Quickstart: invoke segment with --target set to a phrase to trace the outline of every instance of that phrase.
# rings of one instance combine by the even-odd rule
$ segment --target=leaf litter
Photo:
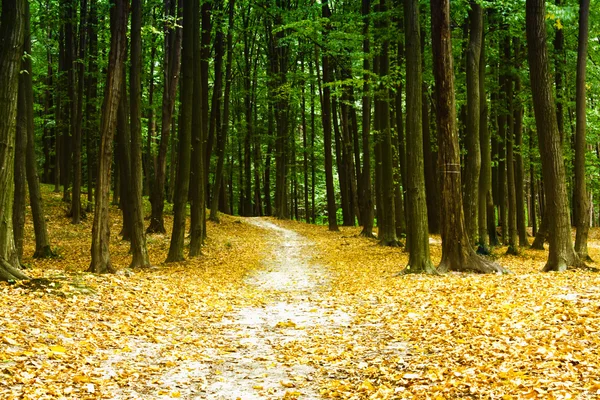
[[[443,276],[396,276],[408,260],[403,250],[379,247],[376,241],[358,237],[359,228],[341,228],[341,233],[295,222],[222,216],[221,224],[208,223],[209,237],[201,257],[176,264],[162,264],[169,246],[167,234],[148,237],[149,252],[155,268],[131,271],[125,268],[129,264],[128,245],[113,234],[111,249],[112,262],[122,270],[117,275],[87,275],[90,221],[75,227],[64,223],[64,206],[59,196],[45,188],[50,233],[60,257],[46,260],[25,259],[34,283],[0,284],[0,298],[5,310],[0,316],[0,399],[215,399],[302,398],[386,399],[407,398],[590,399],[600,397],[600,275],[588,272],[540,273],[547,253],[525,249],[520,256],[505,256],[505,248],[496,248],[492,257],[514,273],[502,276],[451,274]],[[600,260],[599,230],[591,230],[591,258]],[[27,215],[25,255],[33,254],[33,228]],[[432,236],[431,249],[434,263],[441,257],[439,237]],[[112,232],[119,232],[121,222],[119,212],[113,208]],[[171,217],[166,215],[167,228],[170,232]]]

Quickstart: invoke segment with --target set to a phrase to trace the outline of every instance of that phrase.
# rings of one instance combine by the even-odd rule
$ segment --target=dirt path
[[[250,288],[265,299],[261,307],[247,307],[236,310],[222,322],[221,331],[224,340],[230,341],[230,352],[224,355],[212,366],[202,395],[212,399],[237,399],[291,398],[312,399],[320,398],[314,368],[302,361],[289,356],[285,350],[310,334],[311,327],[340,327],[349,325],[351,317],[341,312],[333,312],[318,306],[316,300],[328,283],[327,271],[310,261],[310,242],[299,234],[261,219],[250,219],[246,221],[270,232],[270,253],[264,257],[264,269],[257,271],[246,280]]]

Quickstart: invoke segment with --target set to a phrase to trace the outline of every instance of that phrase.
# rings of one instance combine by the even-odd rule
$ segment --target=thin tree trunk
[[[467,90],[467,111],[466,136],[465,140],[467,153],[466,159],[464,199],[465,217],[466,228],[471,244],[475,245],[478,241],[478,226],[479,184],[481,164],[480,133],[480,106],[479,65],[481,54],[483,23],[483,14],[481,5],[471,0],[471,9],[469,13],[469,27],[470,31],[467,52],[466,82]]]
[[[99,157],[98,174],[96,184],[97,197],[92,231],[91,262],[89,272],[99,273],[114,272],[110,259],[109,246],[110,242],[109,215],[110,172],[112,160],[112,142],[116,128],[118,107],[122,94],[123,64],[126,58],[126,35],[128,15],[127,0],[113,0],[114,5],[111,9],[111,43],[105,92],[102,110],[101,131],[101,139]]]
[[[195,20],[199,17],[199,13],[195,7],[195,0],[183,0],[183,27],[182,60],[181,70],[182,74],[181,91],[181,112],[179,128],[178,155],[178,164],[173,208],[174,218],[170,246],[166,262],[175,262],[184,260],[183,252],[186,220],[188,195],[190,179],[191,145],[192,119],[193,108],[194,76],[194,28]]]
[[[179,83],[182,33],[181,27],[173,28],[170,22],[165,22],[165,44],[163,68],[164,72],[162,106],[162,117],[161,136],[158,155],[156,160],[155,179],[150,199],[152,207],[150,223],[147,229],[146,233],[165,233],[163,212],[164,208],[167,158],[172,125],[174,121],[174,111],[177,89]],[[180,19],[182,14],[181,9],[182,0],[164,0],[165,13],[172,18]],[[173,187],[173,180],[169,180],[169,190]],[[173,169],[173,163],[170,168]]]
[[[590,2],[589,0],[580,0],[578,49],[577,64],[576,89],[576,121],[575,144],[575,189],[576,229],[575,250],[581,259],[590,261],[588,253],[587,246],[588,236],[590,224],[590,196],[586,187],[585,155],[587,146],[586,143],[586,66],[588,42],[588,25]]]
[[[370,133],[371,117],[370,79],[370,40],[369,36],[370,14],[370,0],[362,0],[363,36],[363,62],[364,78],[362,100],[362,144],[363,156],[362,177],[362,192],[360,198],[362,202],[361,216],[363,227],[361,232],[361,236],[370,238],[374,237],[373,232],[374,215],[372,190]],[[314,211],[314,192],[313,194],[313,213]],[[314,174],[313,176],[313,193],[314,191]],[[314,139],[314,128],[312,133]]]
[[[150,266],[144,229],[144,222],[142,198],[143,182],[142,159],[142,146],[141,105],[142,100],[141,85],[142,57],[142,40],[141,36],[142,20],[142,0],[132,0],[131,7],[131,48],[130,85],[131,140],[130,144],[131,170],[130,190],[131,230],[131,239],[132,261],[129,267],[146,267]]]
[[[330,60],[326,52],[323,52],[322,59],[323,81],[321,105],[322,107],[322,118],[324,138],[325,168],[328,221],[329,231],[338,231],[337,220],[337,208],[336,204],[333,177],[333,161],[331,152],[332,144],[332,126],[331,99],[329,83],[331,82],[331,69],[329,65]],[[322,0],[322,18],[328,18],[332,15],[328,4],[328,0]],[[330,27],[326,26],[324,34],[326,37]]]
[[[480,123],[479,130],[480,140],[481,166],[479,185],[479,209],[478,213],[479,235],[479,252],[486,254],[490,252],[489,247],[495,237],[494,214],[494,208],[491,189],[492,179],[491,172],[491,150],[490,133],[488,129],[488,111],[487,98],[485,88],[485,71],[486,65],[485,36],[482,35],[481,49],[479,67],[479,75]],[[490,237],[488,226],[492,225],[494,237]]]
[[[407,157],[407,212],[408,218],[409,262],[405,271],[412,273],[434,273],[435,269],[430,259],[427,210],[425,194],[425,188],[422,119],[422,76],[421,47],[419,17],[419,6],[417,0],[405,0],[405,12],[404,16],[406,32],[406,99],[407,103],[406,136]]]

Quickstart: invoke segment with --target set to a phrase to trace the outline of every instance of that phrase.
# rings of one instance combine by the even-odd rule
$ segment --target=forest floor
[[[61,196],[44,188],[50,238],[58,257],[33,261],[33,228],[28,214],[24,262],[33,280],[0,286],[0,399],[293,399],[498,398],[583,399],[600,397],[600,274],[580,271],[541,273],[547,252],[524,249],[519,256],[505,256],[506,247],[495,248],[493,258],[513,273],[489,276],[453,273],[442,276],[397,276],[409,259],[403,249],[378,247],[376,240],[359,237],[360,228],[341,228],[340,232],[328,232],[326,227],[266,218],[222,217],[220,225],[208,221],[208,238],[201,257],[174,264],[163,264],[169,245],[169,235],[148,236],[149,254],[155,267],[145,270],[129,270],[128,243],[120,240],[121,216],[113,207],[111,257],[120,272],[110,275],[88,275],[91,217],[78,226],[70,225]],[[600,261],[600,229],[591,230],[590,256]],[[433,262],[440,259],[439,237],[431,237]],[[166,209],[167,232],[171,227],[170,209]]]

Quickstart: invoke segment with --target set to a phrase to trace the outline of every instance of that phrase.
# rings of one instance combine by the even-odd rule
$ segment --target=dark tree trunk
[[[211,7],[210,3],[206,2],[199,8],[200,16],[195,16],[194,27],[194,54],[192,130],[192,155],[190,176],[191,180],[190,185],[191,232],[190,239],[189,256],[193,257],[201,255],[201,246],[205,236],[204,225],[206,200],[205,195],[206,186],[205,181],[206,175],[204,169],[206,163],[206,139],[208,135],[209,121],[208,103],[209,99],[208,90],[208,59],[210,51],[210,22]]]
[[[86,211],[90,212],[93,210],[94,198],[94,191],[93,187],[96,165],[98,141],[97,133],[99,129],[99,125],[97,108],[98,76],[98,68],[97,64],[98,52],[98,27],[97,4],[96,0],[91,0],[88,24],[89,47],[88,68],[88,76],[86,79],[86,116],[85,120],[86,142],[87,176],[87,190],[88,190]]]
[[[183,27],[182,60],[181,70],[182,74],[181,91],[181,112],[179,128],[178,153],[178,165],[176,177],[173,209],[174,213],[174,219],[169,251],[166,262],[175,262],[184,260],[183,252],[186,221],[188,195],[190,179],[191,146],[192,142],[191,138],[193,114],[193,93],[195,88],[194,81],[194,28],[195,22],[200,16],[194,0],[183,0]]]
[[[564,113],[563,108],[564,94],[565,90],[563,86],[564,75],[566,68],[566,53],[564,47],[564,29],[555,29],[554,48],[554,71],[556,100],[556,117],[559,135],[560,135],[560,142],[564,143],[565,136],[564,127]],[[563,6],[563,0],[555,0],[555,4],[559,8]]]
[[[523,150],[523,106],[520,100],[520,93],[522,89],[520,76],[516,73],[514,78],[515,84],[515,97],[513,101],[516,102],[513,107],[514,119],[514,143],[515,153],[514,157],[515,163],[514,169],[516,197],[516,220],[519,243],[519,247],[524,247],[529,246],[525,214],[525,204],[526,206],[524,175]],[[514,47],[515,57],[517,64],[517,68],[521,69],[521,46],[518,39],[514,38]]]
[[[322,108],[322,118],[324,138],[325,169],[326,181],[326,188],[328,221],[329,231],[338,231],[337,220],[337,210],[334,187],[333,176],[333,161],[331,152],[332,144],[332,128],[331,97],[329,83],[332,81],[329,57],[325,51],[322,56],[323,83],[321,104]],[[322,0],[322,18],[329,18],[331,14],[327,0]],[[325,29],[324,35],[326,38],[330,28],[328,25]]]
[[[481,165],[480,130],[480,106],[479,67],[481,52],[483,28],[483,14],[481,5],[471,0],[471,9],[469,13],[469,40],[467,50],[466,82],[467,90],[466,133],[465,142],[467,151],[465,173],[464,205],[467,234],[472,245],[478,243],[478,236],[479,184]],[[486,218],[483,214],[480,218]]]
[[[80,224],[84,211],[81,206],[82,166],[82,131],[83,109],[84,77],[84,61],[86,54],[87,28],[86,24],[87,4],[87,0],[81,0],[79,32],[79,51],[78,58],[82,62],[78,62],[76,67],[72,63],[70,75],[72,76],[70,85],[73,95],[71,99],[72,103],[72,111],[71,132],[73,143],[73,194],[71,200],[71,224]],[[73,10],[72,17],[75,18],[75,0],[70,4]],[[73,38],[73,46],[75,46],[75,41]]]
[[[17,114],[16,135],[14,151],[14,197],[12,206],[12,224],[15,244],[18,260],[22,260],[25,222],[25,212],[27,188],[26,183],[26,150],[28,135],[28,126],[27,99],[25,91],[25,86],[23,74],[19,74]],[[25,70],[25,63],[21,60],[21,68]],[[26,40],[29,35],[26,31]]]
[[[485,254],[489,253],[489,248],[490,244],[495,244],[495,224],[494,207],[491,189],[492,179],[491,172],[491,150],[490,133],[488,129],[488,113],[487,98],[485,88],[485,71],[486,65],[485,36],[482,35],[481,49],[479,67],[479,75],[480,123],[479,130],[480,140],[481,166],[479,185],[479,207],[478,216],[479,234],[478,232],[480,251]],[[493,238],[489,235],[493,232]],[[488,229],[491,225],[492,230]]]
[[[225,71],[225,89],[223,103],[223,117],[221,120],[220,115],[215,115],[215,122],[217,126],[217,164],[212,194],[210,216],[210,220],[218,222],[218,207],[221,196],[221,189],[224,178],[223,172],[224,168],[225,150],[229,126],[230,94],[231,90],[232,78],[233,42],[233,33],[235,0],[229,0],[229,9],[228,13],[229,21],[227,39],[227,55]],[[217,35],[217,52],[221,53],[220,47],[223,47],[222,32]],[[220,108],[219,103],[215,106]]]
[[[37,169],[37,164],[35,152],[34,117],[34,106],[32,76],[32,65],[31,58],[23,56],[21,69],[26,72],[20,74],[19,79],[19,91],[17,124],[22,126],[17,128],[17,133],[26,136],[26,150],[23,159],[25,166],[33,222],[35,234],[35,241],[36,245],[34,254],[34,258],[42,258],[54,256],[49,243]],[[30,14],[28,2],[25,6],[25,31],[24,52],[31,55]],[[15,241],[18,242],[17,234],[15,234]],[[20,139],[17,135],[17,143]],[[19,132],[20,128],[24,130]]]
[[[590,2],[589,0],[580,0],[578,49],[577,64],[576,89],[576,121],[575,144],[575,199],[576,219],[575,224],[577,228],[576,233],[575,246],[575,250],[581,259],[589,260],[587,245],[590,222],[590,197],[586,185],[585,157],[586,149],[586,68],[588,41],[588,25]]]
[[[131,0],[131,54],[130,77],[130,97],[131,131],[130,135],[131,179],[128,183],[129,187],[129,197],[131,216],[131,241],[132,261],[130,267],[146,267],[150,266],[144,229],[144,222],[142,198],[143,177],[142,164],[142,146],[141,105],[142,97],[141,92],[142,46],[141,30],[142,24],[142,0]]]
[[[571,235],[564,162],[556,117],[555,103],[550,79],[548,53],[546,43],[546,13],[544,0],[526,0],[526,27],[531,86],[542,166],[542,171],[547,201],[546,207],[547,211],[546,217],[550,233],[549,257],[543,271],[560,271],[565,270],[570,266],[582,266],[583,264],[573,247]]]
[[[372,184],[371,171],[371,148],[370,144],[371,110],[370,85],[370,36],[369,32],[370,18],[370,0],[362,0],[363,36],[363,62],[364,78],[362,100],[362,139],[363,161],[361,183],[362,190],[360,198],[361,202],[361,219],[363,227],[361,232],[361,236],[372,238],[373,236],[374,211],[373,206]],[[313,197],[313,212],[314,210],[314,195]],[[314,188],[314,175],[313,177],[313,190]],[[312,133],[314,139],[314,128]]]
[[[406,136],[407,157],[407,204],[409,249],[410,255],[406,272],[415,273],[434,273],[435,269],[430,259],[427,210],[425,192],[422,114],[422,75],[421,48],[419,16],[419,6],[417,0],[405,0],[405,12],[404,16],[406,32],[406,99],[407,103]]]
[[[0,143],[5,144],[0,147],[0,186],[2,190],[0,194],[0,281],[28,278],[19,269],[20,265],[15,245],[13,232],[12,219],[14,187],[14,170],[17,112],[19,78],[25,33],[25,24],[26,4],[25,0],[3,0],[1,5],[0,28],[0,116]]]
[[[434,74],[436,86],[436,112],[438,132],[438,167],[441,174],[441,189],[442,241],[442,259],[438,268],[439,273],[451,270],[491,273],[506,272],[503,268],[487,261],[477,255],[470,244],[465,225],[461,191],[459,146],[456,123],[454,92],[453,62],[451,45],[451,41],[449,0],[431,0],[432,35],[433,57],[437,61],[434,65]]]
[[[165,45],[163,67],[164,71],[162,105],[162,117],[161,136],[158,155],[156,160],[155,179],[150,199],[152,207],[150,223],[146,233],[166,233],[163,215],[165,196],[166,166],[169,144],[169,139],[173,122],[174,109],[179,78],[180,67],[182,32],[181,27],[173,28],[171,23],[165,22]],[[182,0],[164,0],[165,14],[172,18],[181,18],[181,8]],[[170,190],[174,183],[171,179],[169,185]],[[170,168],[173,169],[173,163]]]
[[[102,108],[101,137],[99,156],[98,174],[96,182],[96,194],[97,198],[92,229],[91,264],[88,271],[95,273],[115,272],[111,263],[109,249],[110,240],[109,207],[110,173],[112,158],[112,144],[116,126],[118,109],[122,94],[123,65],[126,58],[126,35],[128,15],[127,0],[114,0],[111,10],[111,43],[107,76],[104,99]]]

